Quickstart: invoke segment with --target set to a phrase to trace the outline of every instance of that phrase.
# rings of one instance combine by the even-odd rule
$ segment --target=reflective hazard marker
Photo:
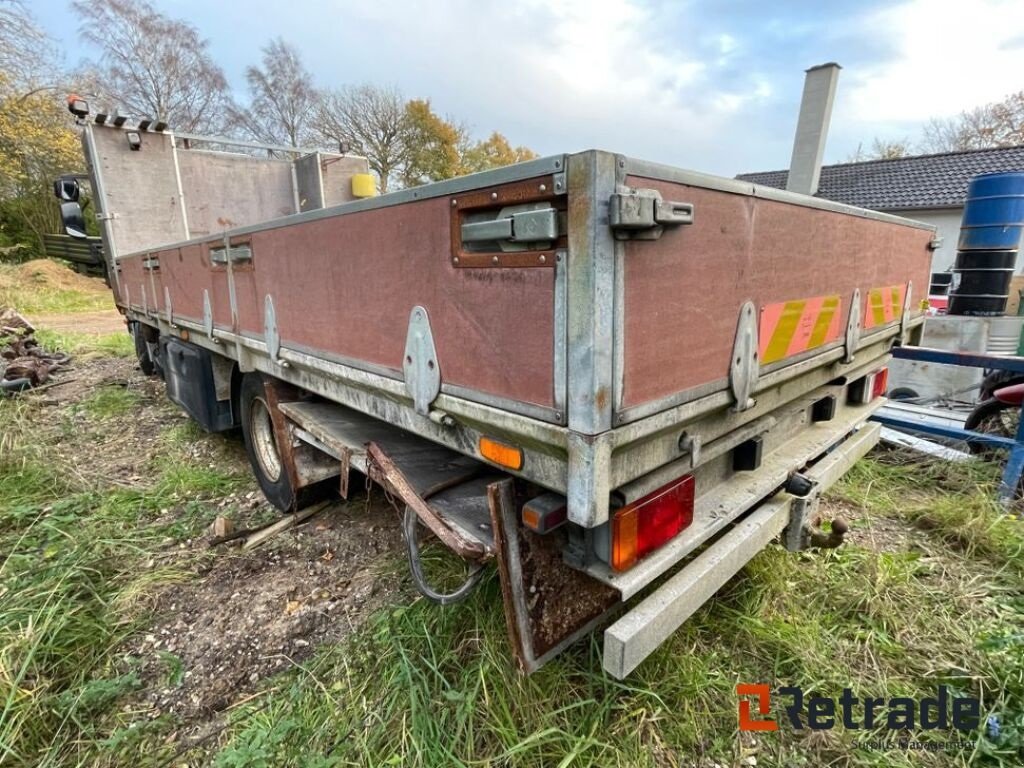
[[[838,294],[821,297],[782,302],[766,305],[761,309],[759,331],[759,362],[764,365],[816,348],[839,339],[842,325],[842,300]]]
[[[898,285],[872,289],[867,294],[864,316],[864,328],[868,329],[885,325],[902,317],[906,285]]]

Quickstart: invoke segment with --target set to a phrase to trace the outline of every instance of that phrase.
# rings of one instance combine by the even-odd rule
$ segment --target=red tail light
[[[611,564],[614,570],[623,571],[629,569],[638,561],[667,542],[692,523],[694,504],[694,476],[686,476],[653,492],[616,512],[612,520],[612,541]]]
[[[873,377],[871,390],[873,399],[884,395],[887,390],[888,376],[888,368],[883,368],[873,373]]]

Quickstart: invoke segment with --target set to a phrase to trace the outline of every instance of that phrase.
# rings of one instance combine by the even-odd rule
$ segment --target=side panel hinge
[[[644,188],[640,189],[622,187],[610,197],[609,220],[615,238],[621,240],[635,239],[640,240],[654,240],[660,238],[665,228],[692,224],[694,219],[694,205],[689,203],[666,201],[657,190]]]

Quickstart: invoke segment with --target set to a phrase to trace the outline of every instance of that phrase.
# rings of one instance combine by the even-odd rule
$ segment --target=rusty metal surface
[[[758,305],[836,293],[843,297],[843,327],[853,291],[858,287],[862,294],[875,287],[903,284],[925,285],[930,269],[932,232],[888,222],[681,184],[628,176],[629,186],[654,188],[670,199],[680,199],[695,203],[695,224],[667,233],[658,241],[627,243],[625,261],[623,407],[654,401],[727,377],[730,353],[739,307],[749,299]]]
[[[566,565],[562,559],[563,540],[558,530],[542,537],[521,526],[517,512],[521,500],[516,497],[512,480],[506,480],[489,485],[488,492],[507,628],[515,656],[525,672],[532,673],[577,639],[590,632],[621,606],[617,591]]]
[[[494,554],[479,539],[467,537],[461,530],[449,526],[417,491],[385,450],[372,441],[367,447],[369,460],[368,467],[371,479],[385,487],[397,496],[416,513],[420,520],[450,549],[462,558],[479,562],[489,559]]]
[[[457,268],[510,268],[553,267],[556,262],[555,250],[565,247],[566,238],[559,238],[551,248],[519,252],[477,252],[463,249],[461,239],[461,228],[467,214],[490,210],[496,211],[506,206],[549,201],[556,209],[565,210],[566,195],[556,196],[551,176],[477,190],[451,197],[449,205],[451,213],[451,264]]]

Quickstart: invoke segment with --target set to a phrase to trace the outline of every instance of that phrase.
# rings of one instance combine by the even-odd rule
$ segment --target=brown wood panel
[[[252,237],[256,298],[262,307],[263,295],[272,294],[282,341],[401,371],[409,314],[417,304],[427,308],[441,369],[442,381],[510,399],[547,406],[553,406],[553,270],[520,269],[459,270],[450,263],[450,199],[437,198],[254,233]]]
[[[272,295],[282,342],[394,370],[400,378],[410,311],[419,304],[427,309],[437,349],[443,382],[525,403],[553,407],[554,269],[510,269],[461,270],[451,265],[450,200],[446,197],[327,218],[253,233],[250,237],[253,257],[251,266],[235,267],[235,280],[240,330],[262,336],[264,296]],[[224,267],[211,267],[205,253],[206,245],[191,245],[162,254],[163,281],[170,287],[175,314],[202,320],[202,289],[209,289],[216,323],[231,325],[228,287]]]
[[[203,246],[196,244],[164,250],[159,253],[161,262],[162,282],[169,290],[174,316],[186,318],[202,323],[203,315],[203,290],[210,288],[210,281],[208,264],[203,254]],[[122,263],[137,258],[133,256],[129,259],[122,259]]]
[[[726,377],[740,306],[749,299],[760,305],[839,293],[843,300],[841,328],[845,328],[852,291],[914,282],[914,304],[926,295],[931,258],[928,246],[934,234],[927,230],[791,204],[631,176],[629,186],[656,188],[667,199],[695,203],[694,224],[667,230],[658,241],[632,241],[626,244],[624,275],[624,407],[658,400]]]

